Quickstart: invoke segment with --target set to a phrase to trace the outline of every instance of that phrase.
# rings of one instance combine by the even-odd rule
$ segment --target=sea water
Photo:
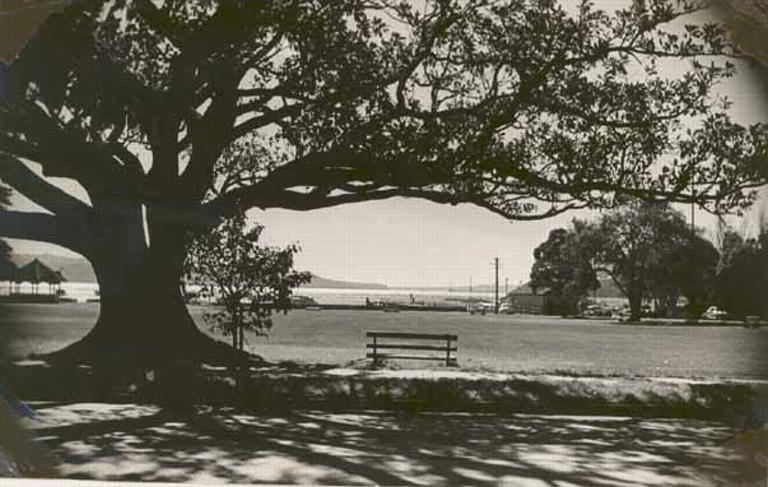
[[[494,301],[494,292],[474,292],[470,295],[466,292],[454,292],[440,289],[434,290],[399,288],[375,289],[353,288],[348,289],[328,288],[301,288],[294,290],[294,295],[311,297],[320,304],[355,305],[366,305],[366,298],[372,302],[381,301],[404,303],[416,302],[428,303],[452,301],[462,302],[470,298]],[[78,302],[85,302],[99,298],[99,286],[95,283],[71,282],[61,283],[61,288],[64,292],[64,297],[76,300]],[[22,293],[32,292],[30,284],[23,284],[20,289]],[[40,284],[39,293],[48,293],[48,284]],[[0,284],[0,293],[7,294],[8,290],[7,285]],[[195,286],[189,286],[188,290],[195,291]]]

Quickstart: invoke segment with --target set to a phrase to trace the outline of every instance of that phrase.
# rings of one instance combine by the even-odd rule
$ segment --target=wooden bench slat
[[[365,334],[372,343],[366,343],[367,352],[366,357],[373,359],[374,365],[378,365],[380,360],[395,359],[422,360],[431,360],[444,361],[447,366],[457,366],[457,358],[451,354],[457,352],[458,335],[452,334],[439,334],[417,333],[391,332],[372,331]],[[430,352],[437,352],[432,354],[428,353],[422,355],[381,353],[382,350],[410,350]],[[422,345],[393,342],[386,343],[386,339],[412,340],[429,340],[434,342]],[[438,341],[443,343],[434,343]]]
[[[378,354],[368,353],[366,358],[387,359],[404,359],[427,360],[433,360],[446,361],[446,357],[434,356],[424,356],[406,355],[384,354]],[[451,363],[455,363],[457,359],[452,357],[450,360]]]
[[[366,335],[369,338],[401,338],[410,339],[453,340],[458,340],[458,336],[449,334],[433,334],[411,333],[381,332],[367,332]]]
[[[377,343],[376,345],[372,344],[367,344],[367,348],[376,349],[401,349],[414,350],[437,351],[445,352],[448,351],[457,351],[457,347],[453,346],[449,348],[448,346],[419,345],[393,344],[381,344]]]

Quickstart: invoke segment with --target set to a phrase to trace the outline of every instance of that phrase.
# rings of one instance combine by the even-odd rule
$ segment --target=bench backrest
[[[413,333],[385,332],[367,332],[366,335],[369,338],[398,338],[407,339],[430,340],[446,340],[456,341],[458,340],[458,336],[454,334],[435,334]]]
[[[381,359],[391,358],[404,359],[439,360],[444,360],[448,366],[453,365],[457,365],[456,358],[451,356],[451,352],[456,352],[457,348],[458,336],[454,334],[437,334],[415,333],[385,332],[367,332],[366,336],[374,342],[368,344],[366,348],[374,350],[366,355],[368,358],[372,358],[375,364]],[[410,350],[440,352],[446,353],[440,356],[430,355],[396,355],[381,353],[381,350]],[[443,342],[439,345],[431,344],[415,344],[393,343],[387,341],[387,343],[382,343],[378,341],[380,339],[390,339],[430,341],[438,341]]]

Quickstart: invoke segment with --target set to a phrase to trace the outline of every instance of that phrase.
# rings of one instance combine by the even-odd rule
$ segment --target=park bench
[[[374,366],[378,365],[381,360],[393,359],[435,360],[444,361],[447,366],[457,366],[457,361],[456,357],[458,336],[449,334],[402,333],[388,332],[367,332],[367,358],[372,358]],[[404,355],[388,353],[388,351],[421,351],[434,353],[417,355],[409,354]]]

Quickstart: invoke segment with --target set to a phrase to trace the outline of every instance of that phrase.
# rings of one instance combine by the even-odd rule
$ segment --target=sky
[[[501,287],[507,281],[511,287],[527,280],[533,261],[533,249],[546,239],[551,229],[566,226],[573,217],[594,218],[598,213],[584,211],[567,213],[554,218],[531,222],[511,222],[495,214],[471,205],[447,206],[421,200],[397,198],[388,200],[361,203],[305,212],[283,210],[249,211],[249,217],[265,226],[264,242],[273,245],[299,244],[302,249],[296,258],[296,267],[327,278],[383,284],[394,287],[463,286],[494,283],[494,258],[499,258],[499,275]],[[722,89],[734,102],[733,116],[741,123],[753,123],[768,120],[768,105],[764,82],[748,72],[743,70]],[[74,257],[70,251],[49,244],[9,239],[11,245],[17,253],[50,253]],[[735,229],[747,233],[754,232],[757,208],[744,218],[733,218],[729,221]],[[715,218],[697,210],[694,220],[714,237]],[[24,211],[40,210],[21,195],[15,194],[12,199],[13,208]],[[75,195],[85,199],[83,190],[70,180],[52,179],[55,183]],[[758,207],[764,207],[768,199],[766,191]],[[688,219],[691,207],[681,207]]]

